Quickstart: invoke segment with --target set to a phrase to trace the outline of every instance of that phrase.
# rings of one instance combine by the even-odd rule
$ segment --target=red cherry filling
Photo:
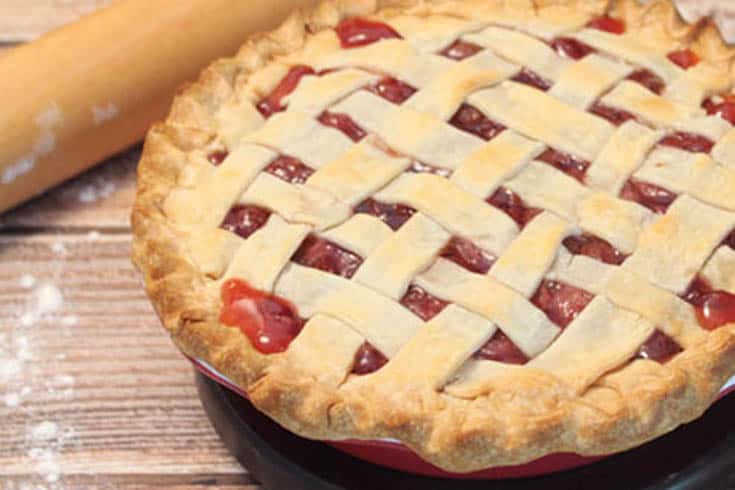
[[[207,159],[213,166],[218,166],[222,164],[229,154],[227,151],[223,150],[212,151],[207,157]]]
[[[346,114],[330,112],[326,111],[318,117],[319,122],[326,126],[332,127],[339,130],[355,142],[359,142],[366,136],[367,132],[355,122],[351,117]]]
[[[365,342],[359,349],[355,355],[352,373],[359,375],[364,375],[372,373],[378,370],[386,364],[388,360],[384,355],[367,342]]]
[[[507,214],[522,228],[526,226],[533,218],[542,212],[541,209],[530,207],[526,205],[520,196],[508,189],[501,187],[490,197],[485,201],[503,211]]]
[[[478,247],[470,241],[459,237],[453,237],[441,252],[441,256],[456,263],[469,271],[481,274],[486,274],[490,269],[496,259],[495,257]]]
[[[735,126],[735,95],[726,95],[721,102],[716,102],[712,99],[708,99],[703,103],[703,107],[707,112],[708,115],[718,115]]]
[[[304,183],[315,171],[297,159],[289,156],[281,155],[266,167],[265,171],[289,183],[298,184]]]
[[[668,54],[667,57],[673,62],[682,68],[687,69],[696,66],[700,61],[699,56],[690,49],[685,49],[683,50],[675,51]]]
[[[606,241],[598,237],[587,234],[572,236],[568,237],[563,241],[563,245],[573,254],[587,256],[611,265],[620,265],[626,260],[627,256],[618,250]]]
[[[555,39],[551,44],[551,47],[561,56],[575,60],[579,60],[595,52],[596,50],[587,44],[572,38],[564,37]]]
[[[649,70],[645,69],[641,69],[636,71],[627,77],[628,80],[634,81],[647,88],[653,92],[660,95],[664,91],[666,84],[664,80]]]
[[[440,52],[439,54],[448,58],[458,61],[471,57],[483,49],[482,47],[472,43],[466,42],[461,40],[457,40],[451,45]]]
[[[629,179],[621,190],[620,197],[624,199],[637,202],[646,207],[659,214],[664,214],[668,208],[678,196],[667,190],[653,184],[643,182],[633,179]]]
[[[334,29],[340,41],[342,48],[352,48],[371,44],[382,39],[401,38],[401,36],[391,27],[383,23],[371,21],[357,17],[344,20]]]
[[[587,169],[590,164],[590,162],[569,154],[563,153],[553,149],[548,149],[537,159],[547,163],[580,181],[583,182]]]
[[[311,67],[303,65],[297,65],[292,68],[271,93],[257,104],[257,109],[263,116],[267,118],[276,113],[286,109],[282,104],[282,100],[288,95],[294,91],[304,76],[316,74]]]
[[[624,110],[611,107],[601,103],[602,102],[597,102],[589,108],[589,112],[594,114],[607,120],[615,126],[619,126],[628,121],[637,118],[633,114]]]
[[[570,324],[589,303],[593,299],[594,295],[586,291],[561,282],[548,280],[544,280],[541,284],[531,300],[533,304],[543,311],[551,321],[563,329]]]
[[[400,303],[424,321],[428,321],[440,313],[449,303],[433,296],[417,285],[411,285],[401,300]]]
[[[407,170],[414,173],[428,173],[444,177],[449,177],[452,172],[450,169],[443,168],[430,165],[415,160],[411,162],[411,166]]]
[[[476,108],[468,104],[462,104],[458,110],[449,121],[449,123],[459,129],[475,135],[485,140],[491,140],[506,129],[506,127],[489,119],[481,112]]]
[[[731,294],[727,292],[714,290],[710,284],[703,278],[697,277],[692,283],[682,297],[694,306],[697,318],[700,324],[704,329],[713,330],[730,323],[735,323],[735,295]]]
[[[588,23],[588,27],[619,35],[625,33],[626,29],[626,25],[624,21],[607,15],[605,15],[592,20]]]
[[[382,203],[371,198],[369,198],[357,206],[354,210],[357,213],[365,213],[377,217],[383,221],[394,230],[399,229],[417,210],[401,204]]]
[[[238,327],[247,336],[254,347],[259,351],[265,354],[271,354],[285,351],[291,342],[300,332],[304,323],[299,317],[295,307],[289,302],[282,298],[253,288],[243,281],[238,279],[230,279],[223,284],[221,291],[221,298],[223,305],[219,320],[224,324],[233,327]]]
[[[374,84],[367,87],[368,90],[396,104],[400,104],[412,96],[416,92],[415,88],[401,81],[391,77],[385,77]]]
[[[362,258],[355,254],[327,240],[318,237],[314,235],[309,235],[304,241],[292,257],[293,261],[301,265],[314,268],[350,279],[362,263]]]
[[[266,209],[257,206],[249,205],[235,205],[229,211],[220,227],[236,234],[246,239],[266,223],[271,213]]]
[[[531,86],[543,91],[546,91],[550,89],[552,85],[550,82],[535,72],[524,67],[517,75],[512,78],[512,80],[521,83]]]
[[[511,364],[523,365],[529,361],[528,357],[501,331],[497,330],[491,339],[474,354],[474,359],[489,360]]]
[[[637,357],[639,358],[652,360],[664,364],[677,354],[683,350],[679,344],[670,337],[657,329],[646,341],[640,349]]]
[[[715,145],[713,141],[706,137],[690,133],[682,132],[675,132],[662,139],[659,143],[661,145],[673,147],[687,151],[697,153],[709,153]]]

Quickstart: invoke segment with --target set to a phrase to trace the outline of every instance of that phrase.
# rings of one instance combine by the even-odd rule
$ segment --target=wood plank
[[[113,158],[77,177],[47,192],[41,196],[9,212],[0,215],[0,230],[11,228],[79,229],[125,230],[129,229],[130,210],[135,197],[135,173],[140,154],[140,148],[136,147]]]
[[[0,42],[16,42],[34,39],[47,31],[78,19],[78,18],[99,8],[110,4],[113,0],[1,0],[0,5]]]
[[[199,490],[203,488],[229,490],[257,490],[261,488],[255,484],[248,483],[246,479],[232,475],[206,474],[197,476],[145,475],[95,475],[81,474],[64,477],[63,488],[69,488],[89,490],[98,489],[113,489],[136,490],[152,488],[151,482],[155,482],[155,488],[165,488],[171,490]],[[9,489],[27,487],[21,486],[29,484],[27,479],[12,477],[7,477],[4,482]],[[45,486],[37,487],[33,486],[27,488],[46,488]]]
[[[87,233],[0,235],[0,346],[0,458],[0,481],[10,478],[26,483],[68,474],[70,483],[87,481],[85,475],[98,475],[98,481],[114,485],[127,480],[136,484],[167,481],[184,489],[202,475],[222,475],[222,484],[253,488],[254,482],[226,451],[203,413],[195,391],[192,369],[172,345],[144,294],[129,258],[130,235],[123,233],[90,237]],[[48,313],[35,317],[41,283],[53,294],[44,298]],[[60,294],[64,301],[55,301],[54,294]]]
[[[209,490],[219,489],[226,490],[259,490],[259,486],[245,482],[240,479],[234,479],[217,475],[194,477],[172,478],[166,475],[156,475],[144,476],[132,475],[128,476],[110,475],[75,475],[64,479],[63,486],[48,487],[39,482],[30,482],[26,479],[10,477],[3,482],[8,490],[16,489],[34,489],[61,488],[87,490],[108,490],[112,489],[133,490],[139,490],[155,488],[159,489],[164,488],[170,490],[201,490],[205,488]]]

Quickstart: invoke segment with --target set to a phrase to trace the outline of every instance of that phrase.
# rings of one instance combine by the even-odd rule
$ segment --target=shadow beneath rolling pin
[[[0,234],[26,235],[33,233],[50,232],[61,233],[65,232],[104,231],[119,233],[130,231],[129,218],[135,195],[135,178],[137,165],[141,155],[141,144],[113,157],[80,175],[15,208],[0,215]]]

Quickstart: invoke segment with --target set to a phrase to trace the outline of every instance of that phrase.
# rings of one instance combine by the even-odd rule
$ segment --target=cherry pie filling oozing
[[[221,296],[223,306],[219,320],[226,325],[237,326],[246,335],[257,350],[265,354],[271,354],[285,351],[301,330],[305,322],[298,315],[295,307],[283,298],[254,289],[242,280],[232,279],[225,282],[222,287]]]
[[[291,303],[284,299],[252,288],[241,280],[231,279],[223,284],[221,294],[223,305],[220,318],[223,324],[239,327],[258,351],[267,354],[283,352],[302,329],[305,322]],[[561,329],[568,326],[595,297],[591,292],[560,282],[544,279],[530,301]],[[350,279],[362,264],[364,258],[332,242],[311,233],[290,260],[296,263]],[[697,277],[682,297],[694,306],[701,327],[712,330],[735,320],[735,296],[722,291],[715,291],[705,279]],[[354,18],[342,22],[335,30],[344,49],[364,46],[382,39],[402,37],[387,24]],[[475,274],[488,274],[497,258],[467,240],[455,235],[439,254]],[[567,237],[562,244],[571,254],[584,255],[611,265],[620,266],[628,257],[603,239],[587,234]],[[664,188],[632,178],[623,186],[620,197],[640,204],[662,215],[678,196]],[[464,102],[448,122],[455,127],[489,142],[507,128],[492,120],[470,104]],[[237,204],[229,212],[220,226],[246,239],[264,225],[271,215],[269,210],[256,206]],[[285,109],[283,99],[295,90],[304,76],[323,76],[307,66],[299,65],[292,68],[274,90],[256,105],[265,118]],[[528,206],[519,195],[501,186],[487,199],[487,203],[505,212],[522,229],[544,210]],[[369,198],[353,208],[355,213],[365,213],[379,218],[395,232],[416,213],[415,209],[401,203],[387,203]],[[530,360],[504,332],[498,331],[474,354],[474,358],[523,365]],[[399,302],[423,321],[429,321],[450,304],[412,283]],[[315,171],[296,158],[281,154],[263,170],[291,184],[304,184]],[[590,161],[549,148],[537,158],[583,183]],[[656,330],[640,349],[638,357],[664,363],[681,351],[682,347],[660,330]],[[402,104],[418,90],[392,76],[383,76],[379,81],[364,88],[395,104]],[[369,134],[349,115],[325,111],[318,118],[319,123],[339,130],[356,143]],[[695,152],[710,153],[715,143],[708,138],[690,133],[677,132],[664,137],[658,144]],[[366,341],[356,353],[352,373],[361,375],[375,372],[388,362],[388,358]],[[576,61],[598,51],[575,38],[563,37],[551,41],[550,45],[560,55]],[[702,106],[709,115],[718,115],[735,125],[735,96],[709,98]],[[597,101],[588,110],[618,126],[638,117],[622,109],[607,106]],[[459,39],[438,54],[457,61],[473,56],[485,48]],[[665,92],[665,82],[650,70],[640,69],[626,77],[657,94]],[[588,23],[589,27],[615,34],[625,33],[625,23],[605,15]],[[552,83],[525,67],[512,79],[545,91]],[[686,69],[696,65],[700,59],[691,50],[670,52],[669,60]],[[452,172],[415,160],[407,171],[435,173],[447,177]],[[227,151],[217,150],[207,156],[211,164],[220,165],[227,157]],[[734,232],[724,243],[735,249]]]
[[[735,321],[735,295],[731,294],[727,292],[714,290],[707,280],[701,277],[697,277],[690,285],[683,298],[694,306],[698,321],[702,327],[708,330],[714,330],[724,325]]]

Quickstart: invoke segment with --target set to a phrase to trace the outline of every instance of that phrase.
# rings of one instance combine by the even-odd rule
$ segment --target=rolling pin
[[[109,7],[0,56],[0,208],[2,212],[141,140],[150,124],[165,117],[176,89],[185,81],[194,79],[202,68],[218,57],[234,54],[250,33],[276,27],[292,10],[313,0],[120,0]]]

